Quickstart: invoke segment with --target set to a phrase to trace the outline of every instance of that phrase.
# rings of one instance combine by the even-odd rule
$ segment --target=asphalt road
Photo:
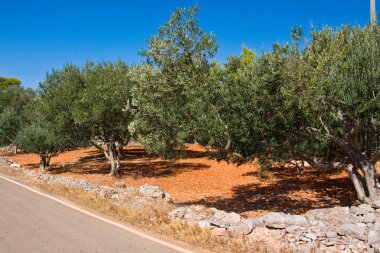
[[[176,253],[181,252],[128,231],[90,216],[17,185],[0,178],[0,253],[74,253],[78,252],[99,253],[129,252]]]

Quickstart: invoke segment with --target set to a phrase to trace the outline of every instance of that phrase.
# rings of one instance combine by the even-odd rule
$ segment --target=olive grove
[[[218,47],[214,34],[205,32],[200,28],[198,17],[199,9],[195,6],[187,9],[177,9],[166,23],[158,29],[158,33],[150,38],[146,49],[139,52],[146,62],[131,67],[121,61],[114,63],[88,63],[81,67],[69,65],[48,74],[35,97],[30,94],[29,105],[0,110],[0,139],[5,139],[1,131],[9,131],[8,140],[16,139],[24,150],[40,154],[43,168],[49,167],[49,159],[63,150],[93,145],[102,151],[111,164],[111,174],[115,176],[121,173],[121,163],[123,148],[133,136],[149,151],[161,154],[166,158],[175,159],[186,142],[195,142],[218,150],[218,158],[240,163],[257,160],[263,170],[280,163],[292,163],[298,166],[307,165],[325,171],[344,170],[352,181],[359,200],[369,203],[380,197],[380,187],[375,164],[380,159],[380,30],[378,25],[329,27],[313,31],[304,39],[302,29],[293,27],[290,42],[283,45],[276,43],[270,51],[258,53],[244,47],[241,55],[230,56],[223,65],[214,60]],[[28,112],[21,115],[34,115],[25,118],[23,128],[16,117],[17,110]],[[0,100],[5,96],[2,88]]]

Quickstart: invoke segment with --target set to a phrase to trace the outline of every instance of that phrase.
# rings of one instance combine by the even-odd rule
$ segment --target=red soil
[[[145,152],[143,148],[138,146],[126,148],[122,163],[123,169],[122,177],[116,179],[109,175],[110,165],[98,149],[90,148],[65,152],[52,159],[52,169],[51,173],[89,180],[94,183],[112,186],[115,182],[122,181],[128,185],[139,186],[146,184],[157,185],[172,195],[175,203],[200,204],[211,206],[228,211],[234,211],[247,216],[256,216],[272,211],[279,211],[293,213],[302,213],[310,209],[324,207],[331,207],[337,205],[351,205],[355,199],[355,193],[351,182],[344,173],[329,173],[308,169],[301,175],[296,172],[294,168],[278,168],[265,179],[258,178],[256,164],[247,164],[239,166],[209,159],[210,152],[197,145],[188,145],[187,153],[182,159],[172,162],[163,160],[154,155]],[[34,154],[18,154],[9,158],[27,168],[38,169],[38,157]]]

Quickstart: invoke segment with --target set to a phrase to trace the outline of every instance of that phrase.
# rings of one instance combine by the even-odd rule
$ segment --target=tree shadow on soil
[[[131,175],[136,178],[137,177],[146,177],[150,178],[159,177],[168,177],[177,175],[186,172],[196,170],[200,170],[209,168],[210,166],[205,165],[200,163],[185,163],[187,162],[176,163],[165,161],[151,161],[147,163],[129,163],[125,165],[122,171],[125,176]]]
[[[226,211],[231,212],[244,213],[253,211],[256,212],[282,212],[296,214],[301,214],[311,209],[320,208],[325,208],[337,206],[348,206],[353,204],[357,198],[354,189],[349,178],[342,177],[330,178],[331,174],[322,173],[318,171],[310,170],[306,171],[304,175],[297,175],[294,171],[286,169],[279,169],[269,176],[272,179],[267,184],[264,178],[260,183],[256,183],[233,187],[233,196],[228,198],[218,197],[207,198],[195,202],[179,203],[184,205],[195,204],[199,204],[220,209]],[[258,176],[256,172],[249,172],[243,176]]]
[[[124,151],[121,162],[122,166],[121,177],[127,176],[140,177],[146,177],[150,178],[155,177],[168,177],[189,171],[205,169],[211,167],[200,163],[186,162],[186,159],[202,158],[208,156],[207,152],[193,151],[186,151],[186,155],[182,157],[180,162],[161,160],[158,155],[146,152],[141,148],[137,147],[135,148],[129,148]],[[110,164],[101,151],[89,151],[87,155],[79,159],[78,161],[70,163],[52,167],[51,174],[58,174],[67,172],[79,174],[106,174],[110,173]]]

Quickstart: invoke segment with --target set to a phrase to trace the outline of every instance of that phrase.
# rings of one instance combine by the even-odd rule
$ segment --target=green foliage
[[[50,159],[65,150],[79,146],[83,141],[85,132],[74,124],[71,113],[72,109],[72,104],[76,98],[76,94],[80,87],[80,83],[81,77],[79,69],[71,65],[67,65],[61,70],[55,70],[47,75],[45,81],[40,84],[40,89],[37,98],[34,93],[28,90],[19,89],[20,93],[14,93],[12,89],[5,97],[16,97],[19,102],[13,103],[12,108],[18,108],[18,112],[21,116],[22,124],[18,125],[14,124],[11,131],[15,132],[15,139],[14,143],[26,152],[38,153],[41,160],[41,167],[45,169],[49,168]],[[21,95],[23,91],[25,94]]]
[[[76,123],[74,117],[74,112],[80,98],[80,95],[85,86],[85,82],[80,69],[73,65],[67,64],[60,70],[54,70],[46,76],[44,82],[40,83],[40,96],[39,103],[35,106],[39,115],[38,117],[42,117],[44,121],[54,124],[57,133],[66,140],[66,147],[76,147],[86,145],[87,142],[90,135],[87,127]]]
[[[202,71],[202,67],[207,67],[210,59],[216,54],[217,49],[215,36],[212,33],[208,34],[203,31],[199,26],[199,20],[196,18],[200,10],[196,5],[187,9],[178,9],[171,15],[170,20],[160,27],[157,35],[153,35],[151,39],[148,43],[148,48],[140,53],[142,56],[146,57],[147,62],[152,65],[157,67],[169,77],[175,78],[176,73],[187,72],[192,72],[198,69]]]
[[[273,169],[271,161],[268,160],[267,157],[263,156],[260,156],[257,160],[258,166],[259,164],[258,176],[261,178],[265,178],[267,172],[269,172],[273,171]]]
[[[75,122],[85,128],[88,133],[90,138],[95,138],[105,143],[116,142],[127,144],[131,136],[129,125],[133,122],[136,109],[133,102],[132,90],[134,86],[134,82],[131,77],[130,70],[126,64],[120,61],[114,64],[110,63],[95,64],[89,63],[83,68],[83,88],[77,94],[78,98],[74,103],[72,112]]]
[[[241,64],[244,66],[246,66],[250,64],[254,61],[255,55],[253,51],[244,46],[242,50],[242,52],[240,56],[241,60]]]
[[[20,129],[22,125],[23,120],[21,115],[11,108],[8,108],[0,114],[0,146],[3,146],[13,144],[17,134]]]
[[[40,157],[40,165],[44,170],[49,168],[50,159],[59,153],[70,148],[74,147],[70,139],[72,128],[63,128],[63,126],[59,124],[60,114],[61,111],[57,110],[50,110],[57,100],[52,94],[46,91],[48,88],[48,80],[43,84],[41,84],[41,90],[38,97],[27,101],[19,112],[14,111],[13,120],[19,119],[18,123],[12,125],[12,130],[11,130],[15,137],[12,144],[14,144],[18,147],[27,152],[38,153]],[[48,79],[53,76],[48,75]],[[64,93],[58,95],[58,97],[63,94]]]
[[[379,149],[379,118],[380,64],[378,60],[380,56],[380,36],[378,27],[344,27],[337,29],[326,28],[320,31],[313,31],[312,40],[301,52],[298,46],[303,32],[299,29],[293,29],[293,43],[283,45],[275,44],[272,51],[265,53],[259,58],[253,60],[251,64],[244,66],[238,64],[239,58],[231,57],[224,68],[214,69],[211,75],[214,79],[210,97],[216,98],[213,103],[229,136],[233,141],[230,149],[246,157],[265,156],[273,161],[290,161],[294,159],[314,159],[322,163],[337,162],[356,164],[359,168],[358,159],[349,154],[343,147],[351,145],[356,152],[365,154],[369,161]],[[213,144],[217,147],[222,147],[217,142]],[[215,138],[213,133],[209,139]]]
[[[15,86],[19,87],[21,85],[21,81],[15,78],[9,78],[0,76],[0,90],[11,86]]]
[[[19,86],[15,85],[10,85],[1,89],[0,90],[0,146],[10,145],[14,144],[15,137],[23,125],[27,123],[29,118],[33,115],[29,113],[32,104],[34,103],[36,95],[34,91],[30,89],[25,89]]]
[[[142,141],[148,149],[161,153],[168,157],[172,158],[176,156],[175,149],[179,147],[187,140],[191,138],[196,130],[192,124],[199,113],[198,102],[203,103],[201,94],[205,89],[201,87],[206,85],[210,71],[210,59],[215,55],[217,48],[214,35],[205,33],[199,26],[197,16],[199,9],[195,6],[188,9],[177,9],[171,16],[170,20],[160,27],[157,35],[153,35],[146,50],[142,51],[141,55],[146,57],[147,65],[139,68],[136,75],[139,85],[136,94],[139,110],[138,118],[136,125],[139,131]]]
[[[82,68],[72,65],[66,65],[60,70],[55,70],[48,74],[44,82],[40,84],[40,97],[38,105],[36,106],[39,116],[43,122],[48,122],[54,126],[56,135],[64,145],[61,146],[64,148],[73,148],[83,146],[87,146],[91,143],[103,151],[107,157],[112,161],[116,160],[120,161],[121,151],[122,146],[127,144],[132,135],[128,125],[132,124],[136,110],[133,99],[132,90],[135,82],[131,79],[130,68],[124,63],[120,61],[114,64],[112,63],[104,63],[96,64],[89,62]],[[115,144],[119,147],[119,155],[116,154]],[[103,149],[103,144],[107,147]]]
[[[16,86],[8,86],[8,87],[1,89],[0,90],[0,113],[7,109],[8,108],[12,108],[18,112],[22,111],[25,106],[30,102],[34,100],[36,96],[35,92],[31,89],[26,89],[22,87]]]
[[[54,127],[45,123],[34,123],[27,126],[20,131],[17,137],[16,142],[21,148],[27,152],[37,153],[58,152],[62,143],[61,138],[55,134]]]
[[[198,108],[197,127],[199,130],[196,136],[197,141],[205,145],[209,145],[214,147],[221,151],[219,156],[228,158],[228,151],[232,149],[231,145],[235,145],[232,151],[237,151],[241,154],[248,153],[247,149],[255,150],[257,148],[249,143],[243,147],[236,147],[237,140],[244,141],[245,135],[250,133],[252,126],[248,119],[254,117],[251,106],[254,101],[252,101],[253,91],[247,82],[242,78],[245,71],[252,69],[251,65],[257,64],[252,51],[243,48],[243,52],[240,57],[234,56],[230,57],[225,65],[214,64],[209,76],[208,83],[203,89],[202,97],[197,104]],[[244,64],[242,63],[245,58]]]
[[[306,64],[306,71],[311,74],[305,78],[308,84],[306,87],[298,87],[304,90],[299,98],[300,107],[305,114],[314,116],[309,126],[316,128],[320,134],[315,134],[324,140],[329,139],[333,136],[351,145],[357,150],[364,153],[369,159],[380,147],[379,131],[380,115],[380,64],[378,60],[380,56],[380,30],[378,26],[368,26],[363,28],[345,26],[340,29],[327,29],[313,32],[313,43],[304,51],[304,60]]]

